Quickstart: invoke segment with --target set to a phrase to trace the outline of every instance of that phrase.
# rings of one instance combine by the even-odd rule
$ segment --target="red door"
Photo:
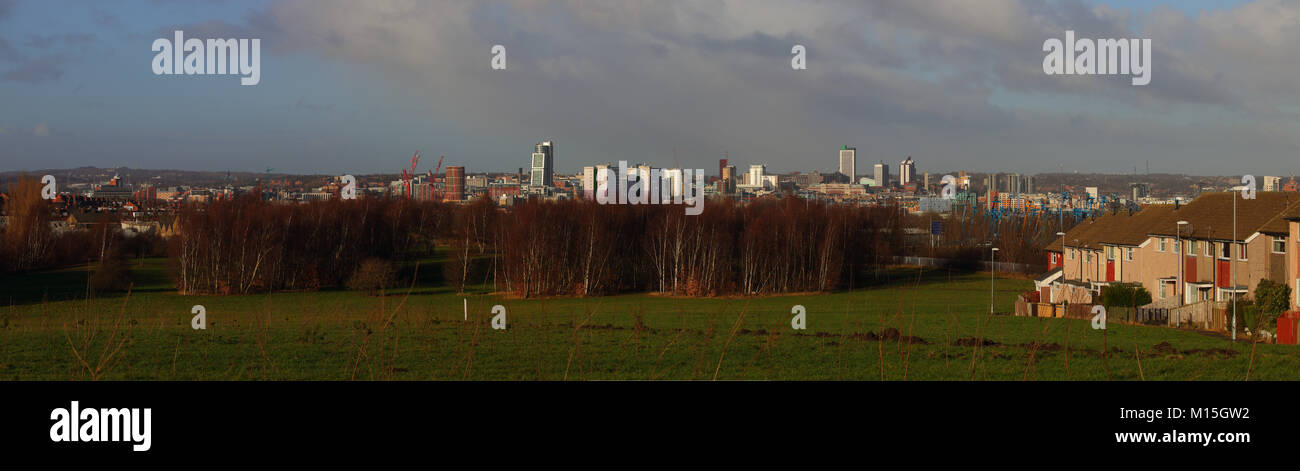
[[[1113,282],[1115,279],[1115,262],[1112,260],[1107,260],[1106,271],[1106,282]]]
[[[1216,262],[1218,287],[1228,287],[1233,286],[1232,280],[1231,265],[1229,261],[1225,260],[1217,260]]]
[[[1197,274],[1197,261],[1196,257],[1185,257],[1184,282],[1194,282],[1199,281]]]

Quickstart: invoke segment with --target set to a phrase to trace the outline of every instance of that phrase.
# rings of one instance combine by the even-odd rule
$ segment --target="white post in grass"
[[[995,254],[999,249],[995,247],[991,249],[990,266],[990,314],[994,314],[994,273],[996,269],[995,264]]]

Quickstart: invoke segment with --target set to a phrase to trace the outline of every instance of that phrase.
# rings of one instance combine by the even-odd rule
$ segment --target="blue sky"
[[[430,164],[440,154],[472,171],[508,171],[524,165],[535,141],[555,139],[558,171],[572,172],[592,163],[622,160],[711,168],[725,151],[737,165],[765,164],[775,171],[834,170],[836,149],[845,144],[859,147],[861,169],[878,160],[894,163],[912,155],[921,170],[1128,172],[1150,160],[1153,171],[1208,174],[1292,174],[1300,158],[1300,94],[1295,83],[1300,32],[1300,3],[1276,1],[1158,1],[814,2],[708,0],[675,2],[343,1],[136,1],[108,2],[0,0],[0,171],[83,166],[338,173],[396,172],[419,149]],[[1152,37],[1155,53],[1151,86],[1133,87],[1122,77],[1047,76],[1041,72],[1041,43],[1069,28],[1087,37]],[[261,84],[246,87],[230,76],[154,76],[151,42],[181,28],[192,37],[254,37],[262,39]],[[491,45],[507,45],[508,69],[497,72],[489,68]],[[809,70],[790,70],[790,46],[807,45]]]

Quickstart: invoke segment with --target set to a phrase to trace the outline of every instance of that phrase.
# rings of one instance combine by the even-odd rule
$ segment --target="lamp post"
[[[1065,242],[1065,232],[1059,232],[1055,234],[1061,237],[1062,249],[1060,263],[1062,271],[1062,281],[1069,280],[1065,275],[1065,253],[1066,249]],[[1065,294],[1065,287],[1063,282],[1060,292],[1061,292],[1062,307],[1061,310],[1061,317],[1064,317],[1065,305],[1064,306]]]
[[[1076,245],[1076,252],[1078,252],[1078,257],[1077,255],[1079,270],[1080,281],[1082,284],[1084,271],[1083,262],[1083,256],[1081,247],[1079,244],[1080,240],[1076,238],[1074,241]]]
[[[1181,227],[1189,224],[1186,220],[1181,220],[1176,222],[1176,241],[1175,252],[1177,256],[1178,270],[1178,284],[1175,291],[1179,298],[1179,306],[1183,306],[1185,302],[1183,273],[1185,266],[1185,256],[1183,253],[1183,248],[1181,242]]]
[[[1234,343],[1236,339],[1237,305],[1237,295],[1238,283],[1236,274],[1237,272],[1237,262],[1240,257],[1237,241],[1237,196],[1240,191],[1244,191],[1247,187],[1243,186],[1233,187],[1233,236],[1232,247],[1229,251],[1231,276],[1232,282],[1232,330],[1231,337]]]
[[[1061,266],[1064,273],[1065,257],[1065,252],[1066,248],[1065,243],[1065,238],[1066,232],[1058,232],[1055,234],[1061,238],[1062,247],[1061,258]]]
[[[994,273],[996,269],[995,264],[995,254],[999,249],[995,247],[991,248],[990,263],[990,314],[994,314]]]

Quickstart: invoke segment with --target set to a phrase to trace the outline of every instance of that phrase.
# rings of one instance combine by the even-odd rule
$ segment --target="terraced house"
[[[1292,306],[1300,305],[1300,194],[1285,192],[1259,192],[1254,199],[1245,199],[1237,192],[1205,193],[1186,205],[1153,205],[1136,212],[1121,209],[1081,223],[1048,246],[1050,271],[1037,281],[1041,299],[1053,303],[1088,303],[1108,284],[1120,282],[1138,282],[1151,293],[1154,307],[1175,307],[1207,301],[1224,301],[1252,292],[1261,280],[1284,281],[1293,288]]]

